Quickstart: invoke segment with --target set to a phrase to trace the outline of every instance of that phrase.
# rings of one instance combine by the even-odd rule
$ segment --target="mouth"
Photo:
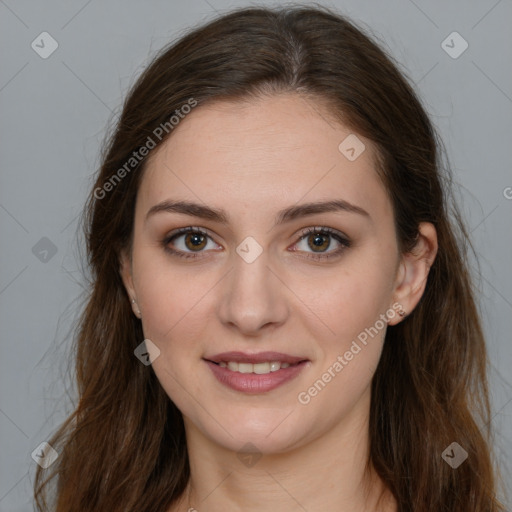
[[[229,352],[203,358],[208,365],[219,382],[237,391],[255,394],[265,392],[274,389],[295,377],[310,363],[308,359],[275,352],[263,352],[255,354],[247,354],[240,352]]]
[[[226,368],[230,371],[246,374],[254,373],[253,374],[263,375],[275,372],[280,370],[299,365],[302,362],[306,362],[306,360],[292,364],[280,361],[270,361],[258,363],[241,363],[234,361],[221,361],[217,363],[210,361],[222,368]]]

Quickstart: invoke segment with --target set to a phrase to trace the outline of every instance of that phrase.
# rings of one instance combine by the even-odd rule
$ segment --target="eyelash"
[[[340,233],[328,227],[317,227],[304,228],[297,243],[301,241],[310,234],[314,234],[329,235],[342,245],[339,249],[326,253],[307,253],[311,255],[304,258],[308,259],[312,259],[317,261],[339,256],[344,251],[351,246],[351,242]],[[200,234],[211,239],[211,236],[205,231],[196,227],[188,226],[190,227],[181,228],[167,236],[162,240],[162,244],[165,251],[172,255],[187,259],[195,259],[200,257],[200,250],[196,253],[189,253],[179,250],[172,249],[169,245],[172,240],[183,234],[195,233]]]

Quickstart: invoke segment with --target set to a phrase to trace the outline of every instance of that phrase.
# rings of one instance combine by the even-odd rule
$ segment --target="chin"
[[[229,420],[225,417],[218,423],[209,416],[202,421],[187,419],[188,427],[200,430],[205,437],[228,450],[238,453],[245,447],[249,451],[254,451],[264,454],[277,454],[286,452],[306,442],[307,432],[307,427],[303,421],[293,414],[292,409],[273,410],[266,412],[253,408],[244,414],[242,409],[238,411],[241,415],[240,419],[233,418]],[[235,411],[231,408],[231,413]]]

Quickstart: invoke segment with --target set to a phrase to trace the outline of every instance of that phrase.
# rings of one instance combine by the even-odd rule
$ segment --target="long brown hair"
[[[282,92],[295,92],[313,100],[328,102],[336,119],[376,144],[378,156],[376,168],[392,200],[397,236],[402,253],[413,249],[421,221],[433,223],[437,231],[439,251],[430,271],[425,292],[415,310],[402,322],[388,329],[380,362],[373,380],[370,416],[370,463],[396,498],[399,511],[494,512],[504,510],[498,502],[490,453],[490,416],[486,374],[486,350],[467,261],[470,244],[461,216],[452,200],[450,173],[441,159],[441,143],[416,94],[393,59],[354,23],[326,8],[296,7],[288,9],[247,8],[234,11],[194,30],[162,51],[142,74],[128,95],[120,118],[104,150],[101,169],[87,203],[84,218],[89,263],[92,273],[92,289],[76,332],[76,375],[79,401],[73,413],[48,442],[60,453],[55,463],[46,470],[37,467],[35,494],[38,510],[111,512],[115,510],[145,512],[167,509],[184,491],[190,475],[182,415],[161,387],[151,367],[142,365],[133,352],[143,339],[142,325],[132,312],[119,272],[119,259],[122,249],[130,248],[136,196],[146,160],[129,160],[151,141],[156,147],[172,135],[171,116],[192,100],[199,106],[213,100],[233,100]],[[455,470],[441,457],[445,449],[455,441],[468,453],[468,459]],[[58,482],[51,506],[48,502],[47,487],[55,476]]]

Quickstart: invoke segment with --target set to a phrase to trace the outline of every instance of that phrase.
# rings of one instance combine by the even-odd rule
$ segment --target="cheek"
[[[204,345],[205,327],[207,320],[208,297],[203,297],[206,291],[189,278],[181,276],[179,272],[169,270],[161,266],[154,265],[148,267],[140,273],[140,282],[139,291],[141,298],[142,324],[145,338],[149,339],[160,349],[160,355],[152,362],[152,367],[165,392],[182,412],[194,414],[194,407],[189,411],[191,406],[190,397],[201,396],[200,382],[196,378],[201,356],[201,349]]]
[[[197,270],[181,268],[170,261],[165,253],[161,254],[154,248],[141,249],[138,254],[133,255],[134,274],[137,278],[136,285],[139,305],[142,312],[142,321],[145,335],[149,338],[153,337],[161,343],[177,337],[174,333],[183,331],[191,333],[197,324],[189,319],[204,307],[201,299],[214,284],[213,276],[203,273],[201,280],[197,280]]]
[[[366,258],[362,255],[355,258],[339,269],[331,272],[317,273],[314,278],[305,278],[297,279],[293,284],[294,291],[303,304],[302,309],[304,313],[303,318],[309,318],[310,329],[336,349],[340,349],[356,337],[367,328],[371,327],[389,307],[392,288],[392,266],[377,260],[370,255]]]
[[[380,359],[386,331],[386,324],[380,320],[375,321],[367,327],[361,328],[355,328],[352,320],[352,328],[346,328],[346,336],[340,336],[336,342],[324,347],[325,351],[325,357],[317,367],[315,372],[300,391],[297,397],[298,404],[305,409],[304,413],[313,421],[321,414],[325,424],[333,424],[350,414],[368,390]]]
[[[310,315],[309,330],[318,344],[318,364],[314,373],[302,389],[302,394],[298,401],[304,405],[311,403],[311,415],[314,411],[324,410],[333,420],[342,416],[355,405],[370,384],[379,362],[386,331],[392,279],[392,260],[384,261],[368,251],[347,262],[344,268],[332,276],[315,280],[315,292],[311,293],[311,281],[303,283],[300,292],[310,299],[307,306],[317,315]]]

